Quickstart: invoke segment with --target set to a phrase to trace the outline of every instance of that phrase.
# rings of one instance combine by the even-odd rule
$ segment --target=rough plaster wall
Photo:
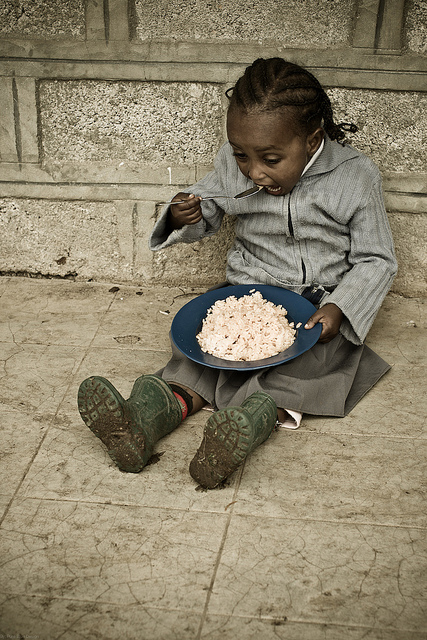
[[[222,130],[222,91],[216,85],[199,83],[110,82],[106,81],[41,81],[39,92],[43,156],[44,160],[57,163],[126,160],[154,166],[168,163],[189,165],[212,162]]]
[[[78,275],[82,278],[109,279],[113,280],[119,277],[131,276],[131,256],[126,249],[126,240],[122,230],[122,223],[114,202],[67,202],[38,199],[1,199],[0,204],[0,270],[7,270],[6,265],[14,265],[17,255],[20,255],[19,264],[14,270],[37,274],[68,276]]]
[[[425,171],[426,167],[427,95],[415,92],[407,92],[333,89],[328,91],[336,116],[336,121],[353,122],[360,128],[357,133],[351,135],[351,144],[371,158],[384,171],[406,172],[411,171]]]
[[[0,33],[7,34],[19,34],[25,36],[33,36],[47,38],[60,38],[66,36],[71,36],[77,38],[83,38],[85,31],[85,0],[68,0],[64,1],[52,0],[1,0],[0,5]]]
[[[159,210],[159,203],[189,186],[207,172],[224,137],[225,90],[255,56],[271,54],[295,57],[297,49],[308,66],[318,67],[331,82],[329,90],[338,119],[355,121],[360,129],[351,142],[375,160],[386,178],[386,196],[400,267],[393,289],[406,295],[427,294],[426,265],[425,160],[426,92],[407,90],[408,74],[399,76],[402,69],[418,69],[417,60],[427,52],[427,3],[423,0],[406,0],[402,26],[390,57],[383,51],[356,49],[375,37],[376,2],[369,0],[293,0],[256,2],[224,0],[173,1],[127,0],[68,0],[4,0],[0,4],[0,31],[6,43],[0,83],[0,107],[2,115],[0,158],[3,185],[9,185],[0,195],[0,271],[34,273],[88,279],[208,286],[223,279],[226,253],[234,235],[231,220],[215,238],[155,253],[149,252],[147,240]],[[371,36],[353,39],[359,15],[364,10]],[[404,80],[402,88],[392,79],[393,72]]]
[[[211,164],[223,137],[222,87],[207,83],[168,83],[70,81],[41,81],[39,95],[42,150],[44,162],[53,166],[69,163],[86,167],[92,162],[145,162],[151,166]],[[56,275],[76,274],[79,278],[148,280],[173,284],[210,285],[224,279],[226,253],[232,241],[233,229],[231,222],[214,238],[190,245],[183,245],[152,254],[147,248],[148,236],[156,215],[155,203],[135,207],[128,202],[54,202],[29,199],[3,202],[0,211],[4,232],[0,241],[0,270],[24,270]],[[360,131],[352,137],[352,144],[373,158],[383,171],[423,171],[427,122],[426,97],[417,92],[393,92],[341,89],[328,89],[338,119],[357,122]],[[425,233],[426,217],[391,213],[390,218],[401,268],[394,287],[404,294],[419,294],[425,290],[425,258],[421,247]],[[169,196],[179,190],[171,186]],[[411,277],[406,273],[411,263]]]
[[[426,0],[407,0],[406,20],[404,32],[404,46],[408,51],[420,54],[427,54],[427,4]]]
[[[137,23],[135,37],[140,40],[201,40],[209,42],[249,42],[254,41],[262,44],[279,41],[286,42],[287,47],[337,47],[348,41],[355,9],[355,0],[314,0],[278,2],[274,0],[263,0],[261,11],[259,2],[255,0],[202,0],[196,4],[181,0],[171,3],[164,0],[135,0],[135,11]]]
[[[427,257],[427,216],[420,214],[412,214],[395,212],[389,215],[390,223],[394,238],[399,266],[399,270],[394,283],[394,291],[406,296],[425,296],[426,292]]]
[[[201,286],[206,285],[213,285],[225,280],[225,274],[227,251],[231,248],[234,232],[234,220],[226,217],[220,231],[214,237],[197,242],[190,245],[175,245],[167,250],[155,252],[153,258],[153,267],[156,278],[177,285],[182,284],[182,267],[185,267],[187,282],[194,282]]]
[[[43,81],[40,85],[40,117],[44,161],[56,163],[67,162],[77,163],[124,160],[160,166],[168,164],[211,164],[220,145],[224,140],[223,124],[222,87],[205,83],[158,83],[79,81]],[[360,130],[349,139],[354,146],[371,157],[383,171],[424,171],[427,123],[427,95],[415,92],[327,89],[335,111],[337,121],[355,122]]]

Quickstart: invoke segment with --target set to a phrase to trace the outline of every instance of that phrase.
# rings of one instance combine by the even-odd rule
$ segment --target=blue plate
[[[240,370],[249,371],[278,365],[295,358],[311,348],[319,339],[323,327],[319,323],[309,330],[303,328],[306,322],[316,310],[315,306],[305,298],[287,289],[266,285],[233,285],[210,291],[190,301],[180,309],[173,320],[171,327],[172,340],[178,349],[191,360],[208,367],[229,370]],[[208,310],[217,300],[222,300],[232,295],[239,298],[247,294],[254,289],[260,292],[264,298],[276,305],[282,305],[288,312],[287,317],[289,322],[293,321],[296,325],[301,322],[301,326],[297,331],[296,338],[293,344],[286,350],[274,356],[260,360],[252,361],[238,361],[224,360],[202,351],[198,343],[196,336],[200,331]]]

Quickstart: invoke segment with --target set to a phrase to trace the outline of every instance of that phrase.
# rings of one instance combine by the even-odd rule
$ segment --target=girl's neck
[[[324,145],[324,138],[323,138],[319,147],[317,150],[306,165],[301,175],[301,177],[305,174],[307,170],[311,167],[319,156],[323,149]]]

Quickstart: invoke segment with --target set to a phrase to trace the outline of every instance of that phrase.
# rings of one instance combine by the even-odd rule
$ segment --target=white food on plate
[[[280,305],[276,305],[264,298],[259,291],[253,290],[248,294],[238,298],[232,295],[223,300],[219,300],[209,308],[207,314],[202,323],[202,329],[196,336],[200,347],[203,351],[222,359],[236,361],[251,361],[264,359],[278,354],[291,346],[295,340],[296,330],[293,322],[289,323],[287,319],[287,310]]]

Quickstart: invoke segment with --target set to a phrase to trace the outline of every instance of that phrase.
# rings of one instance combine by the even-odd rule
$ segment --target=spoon
[[[206,197],[201,200],[207,200],[219,198],[234,199],[241,199],[249,197],[259,192],[264,187],[257,185],[249,189],[238,194],[234,196],[229,196],[221,195]],[[183,203],[187,201],[182,200],[181,201],[177,201],[165,203],[166,204],[174,204],[172,205]]]

